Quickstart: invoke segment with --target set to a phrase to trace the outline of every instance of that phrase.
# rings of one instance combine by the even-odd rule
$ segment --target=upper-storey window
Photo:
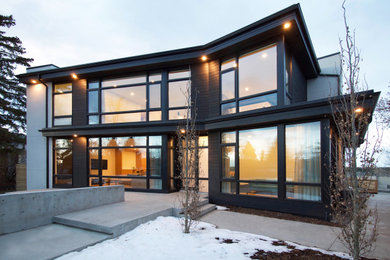
[[[54,87],[53,100],[54,104],[53,107],[54,121],[53,125],[55,126],[62,125],[71,125],[72,123],[72,83],[64,83],[62,84],[55,84]]]
[[[226,60],[221,63],[221,114],[223,115],[274,106],[277,104],[277,61],[276,44],[268,47],[256,50],[245,54],[238,57]]]
[[[88,98],[89,120],[89,124],[98,124],[136,122],[161,120],[161,74],[145,75],[104,80],[100,82],[98,81],[90,81],[88,85]]]
[[[185,119],[187,116],[187,111],[186,107],[191,104],[187,104],[187,97],[192,94],[186,92],[191,92],[191,86],[190,77],[191,75],[190,70],[181,70],[179,71],[175,71],[169,72],[168,82],[169,102],[169,120],[181,119]]]

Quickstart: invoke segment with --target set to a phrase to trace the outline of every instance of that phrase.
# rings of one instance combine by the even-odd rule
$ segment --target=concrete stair
[[[129,203],[124,202],[122,203],[117,203],[66,214],[53,217],[53,223],[61,224],[64,225],[107,234],[116,237],[133,229],[142,224],[161,216],[172,216],[172,207],[155,207],[147,205],[143,207],[138,206],[137,208],[133,208]]]
[[[208,198],[201,198],[201,199],[199,203],[199,215],[197,216],[197,220],[198,219],[203,216],[216,209],[216,205],[212,204],[209,203]],[[183,208],[176,208],[173,210],[174,216],[179,217],[184,217],[184,215]]]

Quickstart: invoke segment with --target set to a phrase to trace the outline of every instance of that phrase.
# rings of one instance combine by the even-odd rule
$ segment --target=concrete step
[[[216,210],[216,205],[214,204],[206,204],[204,205],[200,208],[198,217],[197,217],[198,219],[203,216],[207,214],[212,211]]]
[[[216,205],[207,203],[207,204],[202,203],[202,204],[199,209],[199,213],[197,217],[197,219],[216,209]],[[176,209],[176,213],[175,216],[178,217],[184,217],[184,214],[183,209]]]
[[[139,225],[155,219],[159,216],[172,216],[172,207],[163,206],[157,207],[159,206],[154,207],[150,205],[138,205],[138,207],[134,207],[131,203],[124,202],[122,203],[117,203],[94,208],[53,217],[53,222],[64,225],[102,233],[115,237],[125,233],[133,229]]]

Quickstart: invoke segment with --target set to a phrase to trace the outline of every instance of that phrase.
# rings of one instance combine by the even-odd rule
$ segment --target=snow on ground
[[[266,251],[282,252],[290,250],[285,246],[275,246],[271,243],[276,240],[268,237],[223,229],[217,229],[214,225],[202,222],[199,222],[190,234],[184,234],[178,218],[170,217],[158,217],[156,220],[145,223],[117,238],[108,240],[87,248],[79,252],[73,252],[58,258],[62,260],[71,259],[93,260],[106,259],[189,259],[232,259],[236,260],[243,259],[250,259],[250,256],[259,249]],[[287,243],[293,245],[298,249],[306,249],[309,247],[305,247],[292,243]],[[330,252],[342,257],[347,257],[346,254]],[[230,243],[223,243],[224,239],[231,239]],[[325,253],[330,253],[328,251],[311,248]]]
[[[228,208],[223,206],[220,206],[216,205],[216,209],[219,210],[225,211],[229,209]]]

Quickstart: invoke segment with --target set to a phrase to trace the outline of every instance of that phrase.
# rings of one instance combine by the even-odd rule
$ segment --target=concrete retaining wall
[[[106,186],[104,187],[93,187],[66,189],[57,189],[37,191],[15,192],[0,195],[0,234],[9,233],[31,228],[51,223],[54,216],[71,212],[99,206],[107,204],[115,203],[124,201],[124,186]]]

